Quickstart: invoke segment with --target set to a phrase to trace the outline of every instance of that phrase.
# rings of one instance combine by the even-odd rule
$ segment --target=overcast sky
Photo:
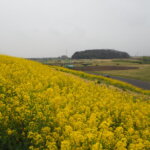
[[[150,0],[0,0],[0,53],[14,56],[25,57],[54,57],[63,55],[67,53],[70,56],[76,51],[88,49],[97,49],[106,48],[119,50],[128,52],[131,55],[150,55]]]

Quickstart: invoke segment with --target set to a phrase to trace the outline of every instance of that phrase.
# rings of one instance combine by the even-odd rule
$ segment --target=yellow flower
[[[50,132],[50,128],[48,127],[44,127],[41,129],[42,133],[47,134],[51,133]]]
[[[65,140],[66,141],[62,141],[61,144],[61,150],[71,150],[70,143],[69,141]]]
[[[14,132],[14,130],[8,129],[7,128],[7,133],[8,135],[12,135]]]

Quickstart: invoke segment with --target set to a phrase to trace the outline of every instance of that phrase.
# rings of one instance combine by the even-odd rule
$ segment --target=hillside
[[[128,53],[120,51],[109,49],[95,49],[91,50],[88,50],[76,52],[72,55],[72,59],[106,59],[121,58],[128,58],[130,57]]]
[[[94,150],[107,150],[111,149],[118,150],[146,150],[150,149],[149,132],[150,122],[149,118],[150,114],[150,109],[149,96],[132,91],[124,90],[109,84],[109,82],[103,82],[99,84],[95,81],[89,81],[88,78],[83,79],[77,76],[70,74],[69,71],[65,73],[55,67],[51,67],[35,62],[23,59],[0,55],[0,134],[0,149],[31,150],[85,150],[89,149]],[[105,80],[105,78],[101,78],[98,80]]]

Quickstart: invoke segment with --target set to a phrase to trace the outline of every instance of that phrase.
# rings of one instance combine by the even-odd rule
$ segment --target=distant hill
[[[124,52],[111,49],[91,49],[93,50],[88,50],[76,52],[72,55],[72,59],[106,59],[121,58],[129,58],[130,56],[128,53]]]

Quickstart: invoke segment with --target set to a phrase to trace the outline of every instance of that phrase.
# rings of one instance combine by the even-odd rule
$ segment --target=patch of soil
[[[87,66],[85,67],[76,67],[72,68],[75,70],[86,71],[97,71],[112,70],[125,70],[134,69],[138,69],[138,67],[134,67],[122,66]]]

